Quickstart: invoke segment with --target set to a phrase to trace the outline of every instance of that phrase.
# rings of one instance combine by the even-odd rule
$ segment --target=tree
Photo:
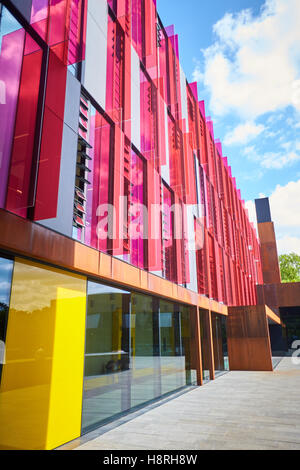
[[[291,253],[289,254],[279,255],[279,260],[282,282],[288,283],[286,282],[300,282],[300,256],[295,253]]]

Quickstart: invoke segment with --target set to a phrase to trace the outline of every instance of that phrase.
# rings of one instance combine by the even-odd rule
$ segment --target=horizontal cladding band
[[[51,230],[0,209],[0,225],[5,228],[0,234],[0,249],[49,263],[55,266],[67,269],[114,283],[160,296],[173,300],[216,312],[227,316],[227,306],[216,301],[205,297],[176,284],[128,264],[118,259],[97,251]],[[15,236],[11,237],[13,232]]]

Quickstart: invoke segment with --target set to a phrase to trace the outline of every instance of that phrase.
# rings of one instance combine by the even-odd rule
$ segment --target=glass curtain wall
[[[212,322],[213,347],[214,353],[214,360],[215,374],[216,376],[225,371],[229,370],[228,354],[227,347],[226,320],[227,321],[226,317],[212,312],[211,316]]]
[[[201,345],[202,367],[203,382],[206,382],[210,380],[210,359],[211,355],[209,335],[208,312],[204,310],[200,310],[200,323]]]
[[[32,207],[34,201],[30,190],[31,178],[31,167],[34,156],[34,142],[42,61],[43,51],[5,7],[0,5],[0,135],[0,207],[14,212],[26,218],[27,207]]]
[[[1,376],[3,364],[5,363],[5,344],[8,315],[10,298],[11,284],[13,268],[13,261],[2,257],[0,257],[0,384],[1,382]]]
[[[86,429],[117,414],[130,408],[130,370],[129,366],[130,358],[130,334],[129,309],[130,293],[111,287],[88,281],[87,321],[86,326],[86,343],[84,377],[83,405],[82,428]]]
[[[84,432],[122,413],[187,385],[196,384],[196,371],[191,369],[190,346],[190,307],[178,305],[140,294],[125,291],[93,282],[88,282],[88,293],[86,339],[82,427]]]

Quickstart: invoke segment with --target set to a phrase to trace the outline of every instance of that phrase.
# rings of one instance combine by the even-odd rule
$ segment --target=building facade
[[[213,123],[205,113],[204,101],[199,101],[196,83],[188,83],[179,61],[178,39],[173,27],[163,27],[154,0],[0,0],[0,346],[0,447],[16,449],[52,449],[117,416],[188,385],[201,385],[229,368],[228,308],[258,305],[256,285],[263,284],[259,241],[219,141],[214,138]]]

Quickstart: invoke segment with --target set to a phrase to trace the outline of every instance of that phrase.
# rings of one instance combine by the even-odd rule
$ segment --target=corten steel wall
[[[263,223],[258,223],[258,229],[259,237],[261,248],[261,261],[263,277],[263,284],[280,284],[281,282],[280,268],[279,267],[278,256],[276,240],[274,226],[273,222],[265,222]]]
[[[273,308],[288,307],[298,307],[300,304],[300,282],[296,283],[286,283],[276,284],[258,285],[257,288],[258,298],[259,304],[264,304],[268,305]]]
[[[263,305],[251,306],[229,307],[227,322],[227,333],[228,353],[230,370],[273,371],[271,349],[267,313],[267,308]]]
[[[2,51],[13,45],[15,52],[8,61],[5,54],[0,60],[0,80],[14,92],[4,108],[1,135],[8,136],[2,159],[0,207],[27,219],[35,221],[109,255],[116,256],[129,263],[227,305],[253,305],[257,303],[256,284],[262,282],[259,244],[226,157],[222,153],[222,145],[214,136],[213,123],[205,114],[204,102],[199,100],[196,83],[189,84],[180,65],[178,39],[173,27],[164,28],[156,11],[156,3],[151,0],[59,0],[36,0],[21,2],[2,1],[20,25],[2,37]],[[105,217],[98,209],[102,203],[112,204],[117,211],[113,222],[114,240],[106,236]],[[153,204],[163,208],[157,218],[150,215]],[[141,214],[142,204],[148,208],[148,214]],[[135,237],[131,231],[132,225],[139,234]],[[158,237],[152,236],[156,229]]]

